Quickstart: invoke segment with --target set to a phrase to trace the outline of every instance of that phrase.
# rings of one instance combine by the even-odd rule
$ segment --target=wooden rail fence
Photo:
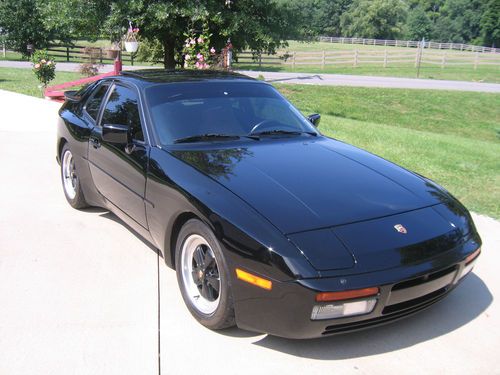
[[[379,46],[411,47],[416,48],[420,47],[423,41],[393,40],[370,39],[362,38],[330,37],[326,36],[320,36],[318,41],[323,42],[346,44],[355,44]],[[500,48],[493,48],[460,43],[445,43],[429,41],[424,41],[424,48],[431,49],[440,49],[479,52],[483,53],[487,52],[496,53],[500,53]]]
[[[111,52],[108,49],[104,48],[88,46],[70,45],[50,45],[47,49],[50,56],[54,58],[59,62],[87,62],[92,59],[97,63],[102,64],[111,64],[115,59]],[[122,62],[134,65],[134,60],[135,54],[131,54],[127,52],[123,51],[121,52]]]
[[[382,67],[410,66],[425,65],[432,65],[444,68],[451,66],[469,66],[474,69],[487,65],[500,66],[500,54],[474,52],[440,51],[419,49],[406,51],[387,49],[370,50],[362,49],[331,51],[319,51],[289,52],[279,55],[269,55],[252,52],[241,52],[237,54],[237,64],[264,67],[290,66],[293,68],[301,66],[318,66],[322,68],[329,66],[346,66],[359,67],[369,65],[378,65]]]

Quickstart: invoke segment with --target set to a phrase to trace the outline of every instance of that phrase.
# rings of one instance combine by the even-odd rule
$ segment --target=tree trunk
[[[170,35],[166,35],[163,41],[163,44],[164,54],[163,61],[165,69],[175,69],[176,65],[175,58],[175,38]]]

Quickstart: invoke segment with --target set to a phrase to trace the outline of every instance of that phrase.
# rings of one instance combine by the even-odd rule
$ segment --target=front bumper
[[[286,282],[273,281],[273,287],[270,292],[237,280],[233,283],[239,295],[235,301],[236,321],[239,328],[295,339],[322,337],[334,334],[358,330],[387,323],[404,317],[426,308],[444,297],[459,284],[463,277],[462,273],[466,265],[466,258],[450,263],[445,267],[438,267],[431,267],[430,263],[410,268],[388,270],[374,273],[332,278],[309,279]],[[377,303],[373,311],[369,314],[325,320],[311,320],[311,311],[315,305],[322,304],[315,301],[315,297],[318,291],[338,290],[340,285],[347,285],[357,288],[377,285],[380,289]]]

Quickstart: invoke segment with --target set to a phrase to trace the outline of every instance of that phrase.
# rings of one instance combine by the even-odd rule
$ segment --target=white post
[[[443,69],[445,67],[446,63],[447,52],[445,51],[442,57],[441,68]]]
[[[322,53],[322,64],[321,66],[323,70],[325,66],[325,50],[323,50]]]
[[[2,46],[3,57],[6,58],[6,46],[4,42]]]
[[[355,49],[354,54],[354,65],[352,66],[357,67],[358,65],[358,49]]]

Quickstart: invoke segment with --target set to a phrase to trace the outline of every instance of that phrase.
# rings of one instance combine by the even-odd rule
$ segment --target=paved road
[[[254,77],[261,75],[269,82],[322,85],[331,86],[377,87],[394,88],[422,89],[445,90],[500,93],[500,84],[460,81],[438,80],[372,76],[341,75],[339,74],[318,74],[277,72],[239,71],[242,73]],[[30,62],[8,61],[0,61],[0,67],[32,68]],[[79,64],[73,63],[57,63],[57,71],[77,71]],[[105,65],[99,70],[103,73],[112,71],[112,65]],[[152,68],[145,66],[127,66],[123,69],[132,70],[146,68]]]
[[[220,374],[382,374],[500,374],[498,355],[500,351],[500,274],[497,269],[500,262],[500,223],[487,217],[473,215],[484,241],[483,255],[475,270],[462,285],[444,300],[418,315],[390,325],[361,332],[316,340],[294,341],[234,329],[215,333],[195,323],[182,303],[174,272],[166,267],[156,253],[113,215],[98,209],[79,211],[71,209],[64,199],[54,154],[57,104],[0,90],[1,115],[0,128],[0,166],[2,173],[0,194],[0,374],[30,375],[103,374],[171,374],[194,374],[207,371]]]

